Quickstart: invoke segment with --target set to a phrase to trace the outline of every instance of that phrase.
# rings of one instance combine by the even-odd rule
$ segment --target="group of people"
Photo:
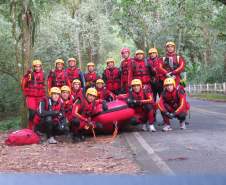
[[[144,130],[148,130],[153,132],[157,131],[154,125],[156,118],[156,110],[160,109],[164,122],[163,131],[171,131],[170,119],[175,118],[179,120],[181,129],[186,129],[185,121],[189,108],[184,87],[180,85],[181,75],[185,67],[185,61],[183,57],[176,54],[176,47],[175,43],[170,41],[165,44],[166,54],[164,57],[159,57],[158,52],[156,48],[150,48],[147,58],[143,50],[137,50],[133,58],[131,56],[130,48],[121,48],[121,54],[122,60],[119,68],[116,67],[114,58],[108,58],[106,61],[106,67],[102,75],[98,75],[95,69],[95,64],[90,61],[87,65],[87,72],[83,73],[77,66],[77,60],[74,58],[67,59],[68,67],[65,67],[65,62],[61,59],[55,60],[55,68],[49,72],[46,89],[45,77],[42,67],[42,62],[39,60],[34,60],[32,64],[33,68],[26,73],[22,80],[22,87],[23,93],[26,99],[26,105],[29,111],[29,119],[28,128],[38,132],[42,131],[46,133],[49,143],[53,144],[57,143],[55,136],[56,134],[72,133],[74,140],[85,140],[84,132],[91,128],[101,127],[101,123],[95,123],[91,116],[95,114],[96,108],[99,104],[106,106],[106,102],[117,100],[125,100],[129,106],[134,109],[137,116],[132,117],[128,122],[132,124],[142,124]],[[48,95],[45,94],[48,88]]]

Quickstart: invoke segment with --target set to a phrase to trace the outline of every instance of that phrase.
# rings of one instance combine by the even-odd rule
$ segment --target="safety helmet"
[[[86,96],[89,94],[95,96],[97,96],[97,90],[94,88],[88,88],[86,92]]]
[[[130,49],[128,48],[122,48],[121,51],[121,55],[126,52],[130,53]]]
[[[166,78],[164,81],[164,86],[171,85],[173,85],[175,88],[176,85],[175,80],[172,78]]]
[[[140,79],[133,79],[131,83],[132,86],[137,85],[143,86],[142,85],[142,83]]]
[[[90,63],[87,63],[87,67],[90,66],[94,66],[96,65],[92,62],[88,62]]]
[[[102,79],[98,79],[96,82],[96,84],[99,83],[103,83],[104,85],[104,81]]]
[[[81,81],[78,79],[74,79],[76,80],[73,80],[72,84],[77,83],[81,84]]]
[[[55,60],[55,66],[59,63],[63,64],[64,66],[64,61],[62,59],[59,59]]]
[[[115,60],[112,58],[108,58],[106,61],[107,65],[109,62],[113,62],[115,65]]]
[[[158,55],[158,52],[156,48],[150,48],[148,52],[148,54],[155,53]]]
[[[57,94],[61,94],[61,92],[60,88],[56,87],[52,87],[50,90],[50,95],[54,94],[53,93]]]
[[[144,51],[142,50],[136,50],[135,55],[142,54],[144,55]]]
[[[68,62],[71,61],[75,61],[76,63],[76,59],[74,58],[70,58],[66,61]]]
[[[174,42],[170,41],[166,43],[165,46],[166,47],[170,45],[174,46],[175,48],[176,46],[176,44]]]
[[[66,91],[70,93],[71,91],[70,87],[65,85],[66,86],[62,86],[61,88],[61,92]]]
[[[42,65],[42,62],[39,60],[34,60],[33,59],[32,66],[41,65]]]

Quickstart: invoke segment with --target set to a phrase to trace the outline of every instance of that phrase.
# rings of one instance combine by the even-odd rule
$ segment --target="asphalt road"
[[[187,175],[220,174],[226,174],[226,103],[205,101],[194,99],[189,99],[191,106],[191,118],[187,120],[191,123],[186,130],[180,130],[178,121],[173,119],[172,123],[173,131],[167,132],[167,133],[160,131],[161,126],[158,127],[158,132],[154,133],[144,132],[124,133],[123,136],[126,140],[130,149],[133,152],[136,162],[141,166],[143,173],[152,174]],[[162,119],[158,113],[158,121],[161,123]]]

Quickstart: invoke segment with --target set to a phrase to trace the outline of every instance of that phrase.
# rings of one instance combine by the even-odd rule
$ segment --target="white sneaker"
[[[147,131],[147,127],[146,124],[142,124],[142,126],[141,130],[143,131]]]
[[[57,144],[57,142],[54,137],[50,137],[48,140],[48,143],[51,144]]]
[[[171,129],[170,125],[165,125],[162,130],[162,131],[167,132],[168,131],[172,131],[172,127]]]
[[[186,125],[184,120],[183,122],[180,123],[180,129],[185,130],[186,129]]]
[[[149,130],[152,132],[156,132],[156,130],[153,124],[151,125],[149,125]]]

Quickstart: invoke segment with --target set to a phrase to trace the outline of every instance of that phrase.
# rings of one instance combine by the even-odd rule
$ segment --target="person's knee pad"
[[[31,109],[29,109],[29,121],[32,121],[34,118],[36,111]]]
[[[184,113],[180,113],[177,117],[180,121],[184,121],[186,119],[186,115],[188,114]]]

